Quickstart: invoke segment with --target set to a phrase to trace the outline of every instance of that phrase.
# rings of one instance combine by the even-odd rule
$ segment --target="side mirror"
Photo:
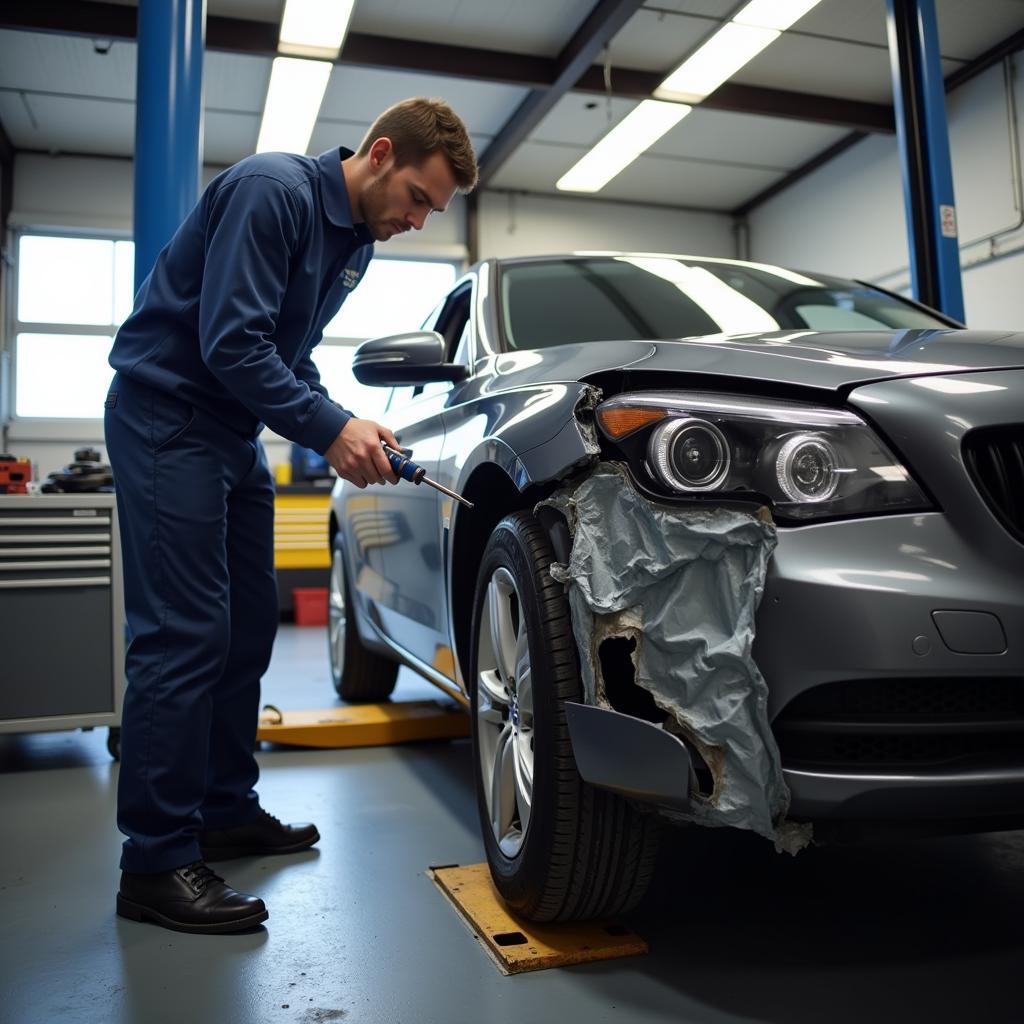
[[[463,364],[444,363],[444,340],[439,333],[432,331],[420,331],[371,339],[361,344],[354,353],[351,366],[353,374],[359,383],[371,386],[389,386],[417,385],[440,381],[457,381],[469,376],[469,368]]]

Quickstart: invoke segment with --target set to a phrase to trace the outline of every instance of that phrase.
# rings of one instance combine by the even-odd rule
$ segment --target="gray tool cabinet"
[[[114,494],[62,494],[36,496],[0,495],[0,632],[0,733],[59,730],[108,726],[111,730],[108,747],[115,758],[119,751],[119,728],[123,682],[124,625],[120,554]]]

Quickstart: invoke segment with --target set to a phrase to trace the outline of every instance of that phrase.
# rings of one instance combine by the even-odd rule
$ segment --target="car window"
[[[820,330],[873,331],[889,328],[936,328],[950,325],[911,304],[863,285],[826,276],[808,275],[770,266],[726,260],[693,260],[660,256],[626,255],[543,260],[508,264],[502,268],[499,287],[501,324],[508,349],[538,348],[599,340],[668,339],[721,334],[763,333],[782,330]]]
[[[838,306],[820,305],[800,305],[795,307],[795,311],[811,330],[877,330],[885,327],[886,325],[870,316],[853,309],[846,309]]]

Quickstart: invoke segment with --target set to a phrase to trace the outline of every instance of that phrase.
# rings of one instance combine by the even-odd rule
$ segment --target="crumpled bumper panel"
[[[551,575],[567,587],[587,704],[609,708],[599,650],[604,639],[621,636],[634,640],[635,683],[652,694],[656,706],[668,714],[662,727],[682,737],[707,765],[712,781],[711,792],[694,792],[688,809],[661,808],[666,815],[703,824],[745,827],[774,840],[778,847],[794,852],[810,840],[810,828],[784,821],[790,796],[782,775],[779,753],[767,718],[767,686],[752,657],[756,610],[762,594],[768,561],[777,541],[774,524],[751,513],[716,507],[683,509],[650,501],[635,490],[622,466],[604,462],[574,488],[559,491],[544,503],[564,513],[573,539],[569,565],[553,564]]]

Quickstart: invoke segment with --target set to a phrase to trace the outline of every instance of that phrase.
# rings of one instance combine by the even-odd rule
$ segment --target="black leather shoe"
[[[138,874],[123,872],[117,902],[117,915],[136,921],[149,920],[172,930],[199,933],[224,933],[251,929],[268,918],[268,912],[262,900],[233,890],[201,860],[174,870],[155,874]]]
[[[246,856],[293,853],[309,848],[321,838],[315,825],[307,823],[286,825],[262,809],[260,816],[251,823],[224,829],[213,829],[200,831],[199,840],[203,859],[212,861],[230,859]]]

